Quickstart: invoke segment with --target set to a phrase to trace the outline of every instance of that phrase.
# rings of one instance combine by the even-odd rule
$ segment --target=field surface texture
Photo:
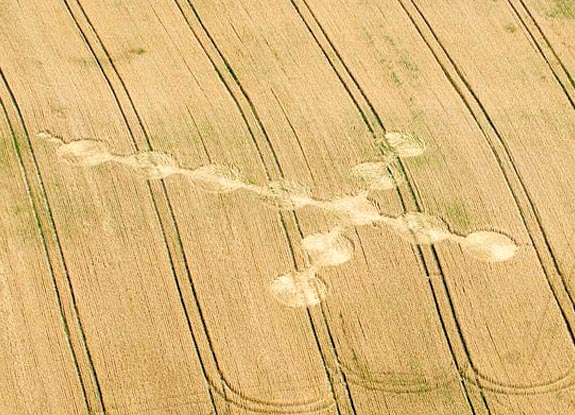
[[[575,415],[575,0],[0,0],[0,415]]]

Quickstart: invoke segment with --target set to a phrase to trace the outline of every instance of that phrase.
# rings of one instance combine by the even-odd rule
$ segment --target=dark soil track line
[[[328,367],[328,364],[326,360],[324,346],[320,338],[318,332],[314,318],[308,307],[306,311],[309,324],[317,347],[320,353],[325,373],[330,385],[330,392],[334,401],[338,415],[345,415],[345,411],[340,406],[341,404],[337,398],[333,376]],[[350,401],[349,403],[354,414],[357,412],[346,380],[343,376],[341,379],[344,383],[347,395]],[[330,348],[335,355],[336,353],[336,359],[338,359],[336,350],[334,345],[333,338],[328,326],[324,325],[328,335]],[[303,234],[297,220],[297,216],[294,213],[293,218],[299,234],[303,240]],[[286,230],[285,237],[292,252],[295,252],[292,243]],[[294,268],[297,268],[296,257],[292,256]],[[320,302],[321,312],[324,316],[323,304]]]
[[[490,149],[500,169],[520,214],[521,219],[527,231],[546,277],[547,282],[560,310],[571,340],[575,345],[575,312],[573,296],[563,275],[531,196],[516,165],[511,151],[475,92],[437,36],[421,11],[413,1],[409,0],[416,12],[423,21],[431,35],[431,40],[424,33],[402,1],[399,2],[417,31],[430,50],[445,75],[475,121]],[[443,52],[443,59],[439,56],[431,41]],[[569,301],[571,305],[564,305],[565,300]],[[465,90],[470,96],[466,97]],[[460,87],[457,80],[462,83]]]
[[[8,110],[0,95],[0,104],[12,136],[13,144],[26,188],[47,264],[50,271],[50,276],[66,340],[80,384],[87,411],[105,411],[105,407],[102,397],[100,386],[78,311],[76,298],[58,233],[53,219],[52,212],[46,193],[44,184],[23,116],[15,96],[2,70],[0,68],[0,77],[9,99],[14,108],[14,116],[21,132],[20,136],[24,137],[28,156],[23,153],[13,124]],[[71,319],[73,322],[82,351],[75,350],[71,336]],[[89,373],[84,375],[80,367],[79,358],[80,353],[84,355]],[[90,377],[94,387],[94,391],[90,391],[86,383],[85,375]],[[65,292],[63,296],[57,280],[64,280],[59,284],[65,284]],[[51,234],[53,241],[49,244],[46,234]],[[36,179],[35,183],[27,176],[32,173]],[[94,393],[94,397],[88,396],[89,391]],[[56,269],[55,263],[59,263],[59,270]],[[69,313],[65,310],[70,307]],[[29,172],[30,168],[34,172]],[[72,314],[69,318],[67,314]]]
[[[279,176],[283,178],[283,173],[276,154],[272,146],[266,131],[253,103],[234,72],[232,68],[203,24],[193,5],[189,3],[188,5],[198,20],[202,29],[216,51],[223,63],[225,70],[220,69],[212,56],[192,26],[186,14],[180,4],[175,0],[175,2],[188,28],[195,38],[210,62],[219,79],[232,99],[248,131],[261,162],[268,180],[272,180],[272,177],[267,166],[266,160],[258,142],[254,130],[260,129],[271,152],[274,163],[277,168]],[[319,338],[311,317],[309,310],[307,310],[308,319],[320,354],[332,396],[339,415],[341,411],[335,396],[333,381],[325,362],[324,352],[319,342]],[[255,118],[257,126],[252,127],[247,115],[237,96],[230,87],[229,80],[227,82],[223,73],[228,72],[239,89],[240,93],[247,101],[251,115]],[[281,213],[277,215],[289,248],[290,256],[293,264],[296,269],[298,268],[295,254],[292,243],[287,230],[285,219]],[[218,366],[218,372],[223,383],[224,380],[224,374]],[[205,331],[207,335],[207,327],[204,319],[202,318]],[[199,299],[196,306],[201,309]],[[216,354],[212,351],[214,360]]]
[[[291,130],[298,145],[299,150],[300,150],[305,162],[306,166],[311,178],[313,183],[317,183],[316,182],[315,176],[311,167],[307,156],[303,148],[300,138],[291,121],[286,111],[284,106],[272,88],[270,88],[270,92],[271,92],[273,96],[281,110],[283,115]]]
[[[515,4],[516,0],[507,0],[507,3],[512,10],[515,17],[520,23],[529,37],[535,50],[539,53],[546,63],[555,79],[563,91],[572,108],[575,108],[575,103],[574,99],[575,91],[575,83],[571,75],[562,61],[545,35],[543,31],[523,1],[519,0],[520,6]],[[557,72],[556,67],[557,65],[563,73],[561,74]],[[522,11],[526,15],[522,16]],[[567,78],[564,81],[563,77]],[[551,61],[554,60],[555,64]]]
[[[118,93],[113,84],[89,39],[72,8],[68,0],[63,0],[64,4],[80,35],[91,54],[109,88],[111,93],[130,136],[132,146],[135,151],[152,150],[151,142],[125,83],[119,73],[112,58],[79,1],[75,1],[98,45],[102,50],[124,94],[128,102],[128,106],[136,120],[141,133],[137,136],[134,132],[132,124],[119,98]],[[180,302],[183,308],[185,318],[196,353],[198,357],[204,379],[208,385],[205,366],[200,356],[196,337],[191,329],[191,325],[177,274],[174,262],[175,254],[170,251],[170,247],[179,244],[170,243],[167,238],[170,234],[166,226],[174,217],[167,190],[164,181],[160,180],[159,189],[155,192],[149,181],[146,183],[151,200],[162,231],[163,239]],[[169,217],[165,219],[160,212],[159,205],[162,201],[162,194],[168,207]],[[207,387],[212,408],[216,414],[218,414],[211,388]],[[171,224],[179,239],[179,230],[176,223]],[[145,143],[138,143],[138,136],[143,136]]]
[[[218,410],[212,390],[211,385],[198,345],[199,343],[196,336],[189,316],[191,314],[184,299],[182,286],[178,277],[179,274],[175,265],[178,261],[173,255],[182,255],[180,248],[182,247],[180,234],[166,188],[162,181],[158,194],[161,192],[165,203],[163,203],[167,208],[169,222],[165,223],[165,215],[161,215],[160,208],[156,202],[155,198],[152,199],[159,223],[162,235],[166,243],[166,252],[169,258],[172,274],[176,286],[181,307],[184,311],[187,328],[191,336],[194,347],[195,354],[199,361],[201,370],[209,396],[214,415],[218,415]],[[185,257],[182,257],[189,283],[191,284],[191,275]],[[176,241],[178,249],[174,249],[169,245],[169,241]],[[175,235],[167,235],[171,231]],[[200,317],[203,322],[203,316]],[[212,348],[211,342],[209,347]],[[170,231],[170,224],[172,228]]]
[[[188,9],[190,10],[197,21],[202,31],[215,51],[217,55],[216,59],[221,61],[220,65],[217,64],[214,58],[194,29],[186,13],[179,3],[175,0],[186,23],[189,29],[200,44],[204,52],[210,61],[219,78],[236,104],[249,131],[255,143],[256,140],[254,130],[259,130],[263,136],[268,148],[272,155],[271,163],[278,173],[280,177],[283,177],[283,172],[276,153],[274,149],[268,134],[253,102],[227,59],[220,49],[203,22],[196,8],[191,1],[187,0]],[[341,404],[336,397],[334,384],[325,360],[325,352],[320,343],[316,325],[313,320],[313,317],[308,308],[307,314],[311,330],[318,345],[324,368],[330,387],[333,398],[339,414]],[[245,112],[240,103],[238,98],[231,88],[229,82],[224,75],[226,72],[232,79],[245,101],[254,120],[256,125],[252,128]],[[286,227],[284,215],[280,213],[280,219],[285,236],[290,250],[290,255],[297,270],[297,264],[296,257],[290,237]],[[348,395],[352,413],[356,413],[355,407],[346,380],[342,379]],[[292,218],[301,237],[303,234],[295,213],[291,212]],[[260,152],[261,161],[266,172],[268,172],[268,163]],[[328,324],[322,308],[322,318],[326,326]]]
[[[363,114],[362,106],[359,105],[360,100],[365,102],[371,117],[364,115],[362,117],[373,135],[375,128],[381,129],[384,134],[386,130],[384,123],[358,81],[344,61],[341,55],[327,34],[316,15],[305,0],[300,0],[308,11],[318,28],[320,33],[316,33],[312,28],[302,12],[302,7],[297,5],[298,0],[290,0],[306,27],[347,92],[358,110]],[[429,250],[431,255],[425,255],[423,249],[419,246],[413,247],[413,251],[424,273],[427,277],[437,314],[453,361],[458,371],[462,372],[462,367],[456,356],[453,344],[437,297],[437,293],[431,282],[427,258],[430,256],[442,278],[443,285],[448,296],[448,302],[450,309],[448,318],[453,318],[457,332],[467,359],[473,368],[471,357],[458,320],[456,316],[454,305],[446,283],[445,276],[435,248],[432,244]],[[403,162],[399,159],[398,164],[401,172],[405,175],[407,185],[411,200],[414,204],[417,211],[422,212],[421,204],[414,184],[410,178]],[[475,409],[464,382],[460,381],[461,388],[469,407],[474,415]],[[401,190],[397,187],[396,192],[404,212],[407,212],[407,204]],[[350,87],[344,79],[344,75],[349,78],[360,95],[359,99],[354,97]],[[318,37],[320,34],[333,52],[329,54]],[[489,414],[489,407],[483,394],[480,389],[482,401]],[[374,119],[376,123],[375,127],[369,123],[368,118]],[[345,74],[340,74],[339,66],[344,68]]]
[[[172,227],[175,235],[172,237],[177,239],[177,244],[171,244],[177,246],[180,251],[169,256],[171,261],[176,255],[184,260],[188,281],[194,291],[192,294],[196,303],[196,307],[202,323],[202,329],[207,339],[211,355],[222,383],[226,385],[220,365],[217,359],[213,345],[200,304],[198,295],[193,286],[193,282],[187,261],[187,257],[183,251],[183,246],[179,230],[165,184],[161,180],[161,190],[165,196],[169,213],[169,218],[172,222]],[[75,0],[87,24],[104,54],[113,71],[115,76],[121,85],[121,89],[129,102],[129,106],[146,141],[144,148],[152,149],[151,143],[126,85],[122,79],[109,53],[82,6],[79,0]],[[101,71],[112,91],[133,141],[135,151],[141,151],[142,145],[138,146],[135,135],[133,131],[113,85],[75,15],[69,6],[68,0],[64,0],[71,16],[76,24]],[[149,184],[148,185],[157,215],[161,219],[161,215],[158,209],[158,196],[153,191]],[[258,154],[263,164],[263,155],[252,132],[250,131]],[[206,377],[206,382],[211,386],[211,381],[207,376],[207,372],[205,368],[205,362],[200,358],[203,373]],[[165,228],[166,219],[159,220],[163,230],[163,236],[170,235]],[[209,389],[210,397],[214,411],[218,411],[210,388]],[[185,301],[182,297],[182,291],[178,284],[178,292],[181,304],[185,306]],[[230,402],[226,395],[226,389],[222,387],[222,393],[226,402]],[[200,356],[198,344],[194,343],[198,356]],[[190,334],[194,342],[196,341],[196,337],[191,331]],[[170,246],[168,241],[164,239],[167,250]],[[184,308],[187,320],[189,320],[188,311]],[[238,391],[235,391],[228,386],[228,388],[242,397]],[[175,268],[173,262],[171,262],[172,270],[175,272]],[[271,147],[274,158],[278,158]],[[278,163],[279,174],[282,175],[281,169]],[[248,97],[248,101],[253,108],[253,105]],[[238,84],[242,90],[243,90],[242,84]],[[237,405],[242,405],[237,402],[233,402]],[[266,169],[268,179],[270,176]],[[245,121],[245,114],[242,115]],[[266,404],[263,401],[258,403]],[[173,277],[177,280],[176,275]]]

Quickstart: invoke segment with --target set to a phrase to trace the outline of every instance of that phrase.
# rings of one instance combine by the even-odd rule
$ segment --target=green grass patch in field
[[[397,85],[401,85],[402,83],[401,81],[395,72],[391,72],[391,79],[393,83]]]
[[[558,17],[571,19],[575,19],[575,2],[572,0],[553,0],[554,6],[547,14],[548,17]]]
[[[52,180],[50,183],[53,187],[58,189],[62,187],[62,183],[58,180]]]
[[[129,49],[129,53],[139,55],[141,55],[147,52],[146,51],[144,48],[138,47],[136,48]]]
[[[401,57],[399,62],[401,66],[411,72],[416,72],[419,70],[416,64],[412,61],[410,57],[404,55],[404,56]]]
[[[420,156],[415,157],[411,157],[406,160],[407,164],[412,167],[419,168],[425,167],[430,168],[441,163],[444,160],[442,154],[432,147],[428,147]]]
[[[517,27],[512,23],[511,23],[504,25],[504,30],[509,33],[513,33],[517,31]]]
[[[0,165],[2,165],[3,166],[8,164],[9,159],[9,155],[8,150],[7,148],[3,146],[4,147],[0,147]],[[6,139],[2,137],[1,136],[0,140],[4,140]],[[7,141],[9,139],[7,138],[6,138]]]
[[[19,140],[20,138],[16,136],[14,136],[13,139],[13,143],[14,149],[18,157],[21,157],[22,153],[20,146]]]
[[[446,207],[445,214],[445,218],[448,224],[456,228],[456,230],[469,231],[474,225],[474,220],[469,214],[464,205],[460,203],[454,203]]]
[[[16,204],[12,206],[12,213],[15,215],[20,215],[24,213],[28,210],[29,206],[25,204]]]
[[[396,44],[394,40],[391,36],[387,35],[384,35],[383,38],[386,42],[392,46],[395,46]]]
[[[242,176],[242,181],[247,184],[250,185],[257,185],[259,184],[255,177],[252,175],[247,175],[243,177]]]

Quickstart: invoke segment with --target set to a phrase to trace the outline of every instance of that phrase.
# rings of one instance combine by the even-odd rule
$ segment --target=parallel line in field
[[[271,176],[266,166],[265,158],[256,139],[254,131],[258,128],[253,128],[246,113],[251,110],[244,110],[237,97],[223,75],[224,71],[220,69],[191,25],[185,13],[180,4],[176,0],[176,4],[186,24],[200,45],[204,53],[210,62],[216,73],[219,79],[232,99],[249,133],[257,152],[265,172],[267,179],[271,181]],[[280,214],[277,215],[281,224],[283,233],[286,238],[293,264],[297,266],[293,249],[289,235],[287,231],[284,217]],[[314,326],[312,325],[312,331],[321,356],[323,365],[326,372],[326,376],[330,386],[330,391],[333,397],[333,387],[332,380],[326,366],[321,346],[318,342],[318,336]],[[225,69],[230,73],[235,82],[237,82],[240,89],[240,95],[244,92],[236,76],[228,62],[224,60]],[[220,376],[221,381],[231,389],[225,380],[225,377],[222,370],[218,367],[217,371]],[[206,334],[208,334],[207,325],[203,322]],[[213,40],[206,30],[207,37],[213,42]],[[257,119],[257,114],[252,110],[252,115]],[[337,401],[335,401],[336,406],[339,414],[339,409]],[[278,160],[274,151],[273,159]],[[197,306],[201,311],[201,307],[198,300]],[[282,177],[283,175],[280,168],[278,172]],[[269,144],[269,139],[264,132],[264,134]],[[252,103],[250,106],[255,110]],[[223,61],[223,55],[220,55]],[[262,122],[255,121],[259,124]],[[214,42],[215,49],[217,47]],[[215,352],[213,357],[215,360]],[[233,402],[237,405],[239,403]]]
[[[384,134],[387,130],[382,120],[371,101],[352,72],[347,65],[310,6],[305,0],[290,0],[292,4],[331,67],[342,84],[359,112],[366,115],[362,116],[369,130],[373,135],[379,128]],[[430,248],[431,255],[426,255],[420,245],[411,248],[427,279],[442,330],[455,367],[461,373],[462,367],[457,356],[438,298],[438,294],[431,281],[428,262],[434,262],[445,286],[445,291],[448,295],[449,313],[448,319],[452,319],[467,361],[473,365],[468,348],[455,312],[452,299],[445,281],[445,276],[435,248],[432,244]],[[411,201],[414,205],[416,211],[422,212],[420,200],[414,181],[409,175],[404,163],[399,159],[398,164],[401,172],[406,176],[406,183]],[[461,389],[472,413],[476,414],[474,405],[464,382],[460,378],[459,382]],[[396,192],[404,212],[407,212],[407,204],[400,188],[396,186]],[[311,22],[307,19],[302,11],[303,7],[296,5],[301,1],[317,27],[316,31],[312,27]],[[480,388],[481,399],[489,413],[489,407]],[[356,91],[357,97],[353,94],[352,89]],[[318,38],[323,37],[324,43]]]
[[[320,33],[316,33],[311,27],[309,21],[303,16],[301,8],[292,0],[290,1],[318,46],[361,116],[367,128],[374,137],[378,126],[384,134],[386,129],[378,113],[362,88],[329,38],[309,5],[304,1],[305,6],[319,28]],[[440,308],[436,293],[431,284],[425,257],[420,246],[415,246],[412,250],[427,278],[438,317],[445,336],[446,342],[456,368],[459,373],[462,369],[459,364]],[[421,211],[415,187],[408,175],[404,164],[399,160],[400,171],[406,176],[408,187],[417,211]],[[463,382],[459,379],[460,386],[471,411],[475,415],[475,409]],[[396,192],[403,211],[407,212],[407,205],[404,196],[397,186]],[[323,35],[336,58],[331,57],[318,38],[319,34]],[[360,97],[356,98],[351,88],[359,90]],[[351,84],[343,78],[346,74],[351,80]],[[462,335],[458,323],[455,329]],[[344,68],[343,72],[335,66],[340,65]],[[464,344],[464,353],[468,353]],[[334,342],[332,347],[336,347]]]
[[[401,0],[399,0],[404,10],[419,34],[426,44],[452,86],[459,96],[480,130],[496,161],[516,206],[546,277],[548,284],[561,313],[572,342],[575,344],[575,332],[573,327],[575,320],[573,297],[563,276],[532,198],[516,165],[511,151],[475,92],[449,53],[440,41],[418,6],[412,0],[408,0],[417,14],[422,20],[430,35],[425,35],[422,28]],[[563,301],[568,301],[572,305],[566,305]]]
[[[225,400],[226,405],[231,403],[240,408],[260,413],[271,414],[297,414],[302,413],[306,410],[299,410],[269,409],[258,407],[268,405],[269,402],[261,400],[255,400],[245,395],[228,384],[225,380],[218,361],[217,355],[213,354],[212,358],[220,377],[220,386],[216,385],[203,368],[203,374],[206,379],[207,385],[219,396]],[[177,255],[181,255],[181,260],[176,262],[185,268],[185,273],[187,278],[186,282],[190,287],[194,304],[191,306],[196,309],[200,325],[207,325],[203,310],[200,304],[199,296],[196,289],[194,279],[188,265],[189,261],[183,245],[175,216],[173,216],[173,207],[165,194],[167,208],[172,222],[165,227],[171,227],[174,234],[177,245],[177,249],[173,249]],[[210,350],[214,350],[213,341],[208,329],[203,334]],[[198,345],[200,341],[194,334],[191,322],[187,325],[195,341]],[[197,358],[201,358],[201,353],[198,347],[196,347]],[[188,314],[188,309],[183,299],[182,305]],[[181,287],[183,284],[179,283],[177,288],[181,292]],[[234,396],[229,396],[227,392],[232,392]],[[217,414],[217,407],[214,401],[215,410]]]
[[[563,92],[573,108],[575,108],[575,82],[573,78],[535,18],[523,0],[506,0],[516,18],[527,33],[532,43],[532,45],[545,61],[553,76],[560,86]]]
[[[191,313],[190,308],[184,298],[183,291],[183,285],[178,276],[185,275],[185,283],[190,286],[192,295],[195,301],[199,301],[189,266],[187,258],[184,251],[181,235],[175,216],[174,211],[165,186],[161,186],[161,191],[165,202],[164,204],[167,209],[167,215],[169,218],[169,222],[165,223],[164,215],[158,215],[163,235],[165,239],[167,251],[172,265],[172,271],[177,289],[180,303],[184,311],[187,327],[193,342],[195,354],[199,361],[201,370],[209,395],[211,405],[215,415],[219,414],[212,388],[213,386],[206,369],[199,347],[199,341],[194,331],[190,317]],[[205,320],[201,308],[196,310],[202,325],[205,325]],[[213,351],[213,347],[211,339],[207,331],[207,335],[209,348]],[[183,272],[176,270],[175,264],[181,264],[184,268]],[[154,207],[159,211],[159,207],[153,198]],[[176,247],[174,248],[170,246],[170,242],[175,243]],[[215,365],[219,364],[214,354]],[[172,235],[168,236],[169,231]]]
[[[112,79],[104,68],[101,61],[68,0],[63,0],[68,13],[75,25],[84,43],[91,54],[103,78],[108,86],[129,134],[134,151],[151,150],[152,148],[150,140],[141,118],[136,110],[133,100],[110,55],[80,2],[76,0],[75,3],[80,10],[80,14],[85,19],[85,23],[92,34],[96,44],[104,55],[112,70],[111,74],[120,85],[119,92],[115,87]],[[183,307],[184,315],[194,348],[194,351],[198,357],[200,366],[207,388],[212,408],[217,415],[217,410],[211,388],[209,387],[205,367],[200,355],[199,350],[186,307],[174,261],[175,256],[170,250],[171,245],[169,241],[171,235],[167,231],[166,224],[174,217],[164,181],[160,180],[156,190],[148,180],[146,183],[149,195],[162,232],[163,243],[167,253],[172,275],[177,290],[180,303]],[[168,206],[169,215],[168,220],[161,215],[159,207],[162,203],[162,195]],[[117,92],[124,93],[123,97],[127,103],[123,105]],[[176,235],[179,239],[179,230],[176,223],[173,224]],[[127,116],[126,107],[131,113],[132,122]],[[133,127],[134,119],[139,132],[135,132]]]
[[[331,393],[338,415],[346,414],[345,410],[340,407],[341,403],[338,397],[334,381],[334,376],[329,369],[329,366],[327,362],[324,342],[318,333],[319,331],[314,317],[309,308],[307,308],[306,313],[315,342],[322,360],[324,371],[329,383]],[[354,403],[346,383],[348,381],[344,378],[341,378],[345,388],[345,393],[349,400],[350,409],[354,415],[356,414],[355,404]],[[328,347],[334,350],[334,339],[327,323],[321,326],[326,329],[328,340]],[[292,211],[292,220],[301,238],[303,239],[303,233],[300,226],[295,212]],[[295,252],[292,243],[292,241],[287,230],[287,226],[285,226],[286,232],[285,230],[284,236],[292,252]],[[292,261],[294,268],[298,268],[295,253],[292,257]],[[322,314],[324,310],[320,309]],[[320,307],[323,305],[320,302]],[[282,216],[282,221],[284,220]]]
[[[192,13],[193,18],[197,23],[201,32],[205,35],[208,41],[202,40],[194,28],[192,22],[179,2],[175,1],[188,27],[202,48],[224,86],[236,105],[252,138],[256,143],[256,132],[263,137],[272,156],[270,162],[260,151],[260,159],[269,179],[271,179],[268,166],[270,164],[276,169],[279,176],[283,178],[283,172],[280,163],[264,125],[253,102],[228,61],[203,22],[195,6],[188,0],[187,7]],[[332,377],[326,363],[324,347],[319,340],[320,339],[314,319],[308,308],[306,311],[312,332],[316,340],[332,396],[339,414],[341,410]],[[293,263],[297,267],[296,257],[290,236],[286,226],[284,214],[280,212],[279,216],[283,231],[286,238]],[[343,379],[353,413],[355,414],[354,405],[345,379]],[[295,212],[291,212],[292,218],[301,236],[302,234]],[[211,54],[206,43],[212,46],[213,51]],[[235,83],[238,92],[234,92],[232,88]],[[239,101],[244,101],[245,110]],[[325,318],[322,310],[322,317],[327,325]],[[232,80],[226,79],[228,75]]]
[[[116,68],[114,63],[79,1],[76,2],[87,23],[97,40],[113,70],[129,103],[131,109],[146,140],[146,147],[151,149],[151,144],[147,133],[127,88],[119,73]],[[198,301],[196,306],[207,339],[211,355],[222,382],[231,391],[247,401],[251,399],[246,397],[239,391],[235,391],[225,380],[215,353],[213,346],[201,308],[197,292],[193,294],[194,299]],[[165,195],[168,206],[169,215],[172,220],[172,225],[174,233],[174,237],[178,239],[178,256],[187,261],[181,242],[181,238],[179,230],[168,195],[168,192],[163,181],[161,181],[161,188]],[[219,392],[208,377],[204,365],[206,363],[200,360],[200,362],[205,380],[211,388],[208,388],[214,411],[218,411],[212,393],[212,388],[215,392]],[[116,100],[121,111],[127,126],[134,141],[135,150],[139,150],[129,122],[119,100]],[[118,98],[116,92],[92,48],[90,48],[103,74],[107,79],[108,83],[116,99]],[[220,394],[223,395],[224,400],[249,409],[247,406],[243,405],[241,401],[234,400],[226,395],[226,390],[224,387]],[[156,211],[158,218],[162,217],[157,208],[159,203],[151,187],[150,190]],[[261,151],[254,137],[254,144],[260,157],[263,158]],[[178,288],[181,304],[185,306],[185,301],[181,296],[182,293],[180,288]],[[165,236],[169,235],[166,231],[163,222],[160,222]],[[75,17],[71,11],[72,18],[76,21],[79,30],[83,32]],[[199,357],[201,357],[198,344],[194,343]],[[189,311],[185,308],[186,319],[189,321]],[[189,265],[185,261],[186,273],[189,273]],[[253,402],[257,404],[268,404],[265,401]],[[164,240],[168,251],[170,246],[168,241]],[[196,338],[191,331],[192,340],[196,342]],[[191,280],[191,275],[187,275],[189,283]],[[172,261],[172,269],[175,273],[175,268]],[[89,44],[87,38],[83,35],[87,44]],[[173,254],[169,259],[173,261]],[[188,323],[190,330],[192,326]],[[259,410],[256,408],[250,408],[254,410]],[[174,276],[177,281],[177,275]]]
[[[357,411],[346,374],[339,368],[339,362],[341,361],[334,337],[330,325],[328,321],[327,314],[324,303],[320,302],[319,306],[321,315],[320,324],[323,323],[323,327],[327,336],[328,345],[338,363],[337,373],[344,387],[346,396],[352,412],[355,415]],[[303,239],[304,235],[301,229],[298,218],[293,210],[291,214],[300,238]],[[307,311],[310,323],[314,332],[314,336],[317,336],[317,328],[314,316],[308,308]],[[327,360],[322,356],[322,357],[326,373],[331,379],[333,375],[331,373],[328,368]],[[318,346],[323,352],[323,345],[318,341]],[[332,391],[335,397],[335,387],[332,386]],[[336,398],[336,404],[338,403]]]
[[[66,262],[42,178],[21,109],[3,71],[0,68],[0,76],[3,86],[14,109],[12,116],[21,131],[17,134],[8,109],[0,96],[0,103],[12,137],[12,141],[26,189],[45,258],[50,272],[50,277],[66,340],[81,388],[87,411],[104,411],[105,407],[103,402],[98,378],[94,368],[92,359],[78,311],[76,298]],[[89,395],[89,388],[86,383],[85,377],[89,377],[94,386],[94,396]],[[82,366],[87,366],[89,373],[85,375],[80,366],[80,357],[82,353],[85,360]],[[76,350],[71,336],[72,332],[79,343],[80,351]],[[24,137],[26,152],[21,151],[23,147],[19,143],[19,137]],[[36,180],[30,179],[29,174],[34,175]],[[64,285],[63,294],[60,285]]]
[[[245,91],[233,69],[221,51],[205,26],[193,4],[188,2],[189,8],[193,13],[200,26],[202,32],[206,35],[209,44],[211,44],[220,60],[221,70],[216,61],[217,57],[212,56],[205,44],[194,29],[183,8],[176,2],[177,5],[190,30],[200,45],[205,54],[210,61],[220,80],[223,84],[233,100],[255,144],[256,140],[254,131],[259,131],[264,137],[273,155],[273,160],[280,175],[283,176],[279,162],[266,131],[253,103]],[[311,329],[318,347],[326,375],[330,386],[330,390],[339,414],[340,412],[339,404],[335,394],[333,381],[325,361],[324,352],[312,317],[308,308],[307,314]],[[281,213],[279,216],[283,232],[288,244],[293,264],[297,267],[295,255],[290,237],[286,227],[285,219]],[[237,96],[232,90],[232,85],[234,82],[239,90],[239,95],[244,97],[247,102],[248,109],[244,110]],[[266,162],[258,146],[258,152],[268,178],[271,179]],[[233,81],[226,80],[224,76],[225,72],[229,74]],[[251,114],[250,118],[255,125],[253,128],[248,118],[248,114]],[[294,213],[294,219],[297,219]],[[313,174],[310,170],[310,175]]]
[[[271,180],[271,176],[266,166],[265,158],[255,136],[254,130],[258,130],[255,126],[253,129],[246,113],[250,113],[250,109],[244,110],[236,95],[231,89],[229,84],[223,75],[224,71],[219,68],[211,55],[207,50],[204,44],[199,37],[196,32],[191,26],[184,11],[178,2],[175,2],[188,27],[200,45],[204,53],[207,57],[215,71],[219,79],[232,99],[249,133],[265,172],[267,180]],[[287,240],[293,264],[297,266],[295,259],[295,255],[287,231],[284,217],[280,214],[278,214],[278,218],[281,224],[283,233]],[[226,382],[223,372],[217,364],[217,371],[223,384],[225,384],[231,391],[232,389],[228,382]],[[225,70],[229,71],[236,82],[237,78],[227,61],[224,61]],[[330,385],[331,392],[333,393],[333,386],[330,376],[326,369],[326,376]],[[318,337],[314,327],[312,327],[314,338],[317,342]],[[205,329],[206,335],[209,335],[205,321],[202,324]],[[228,398],[224,396],[224,398],[240,406],[239,402],[232,401]],[[198,299],[197,306],[201,314],[201,306]],[[277,161],[277,156],[273,152],[273,158]],[[242,395],[239,391],[233,391],[238,395]],[[278,174],[279,173],[281,177],[283,174],[279,168]],[[252,116],[257,117],[257,113],[253,113]],[[323,355],[320,349],[320,354],[323,360]],[[213,359],[216,359],[214,352],[213,354]],[[253,400],[246,397],[247,401]],[[267,404],[262,401],[258,403]],[[266,139],[269,140],[266,133]],[[325,362],[323,361],[324,367],[325,368]],[[206,36],[210,36],[208,32]],[[191,121],[195,123],[195,119]],[[240,96],[242,92],[240,89]],[[208,341],[212,344],[211,340]]]
[[[270,91],[276,101],[278,105],[281,110],[284,117],[289,126],[292,133],[297,143],[299,149],[304,159],[307,169],[314,184],[317,182],[307,156],[302,145],[301,140],[294,127],[294,126],[289,118],[284,106],[274,90],[270,86]]]

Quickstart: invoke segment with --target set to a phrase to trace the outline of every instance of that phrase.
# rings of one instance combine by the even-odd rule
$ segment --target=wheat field
[[[0,9],[0,415],[575,415],[575,2],[569,0],[3,0]]]

